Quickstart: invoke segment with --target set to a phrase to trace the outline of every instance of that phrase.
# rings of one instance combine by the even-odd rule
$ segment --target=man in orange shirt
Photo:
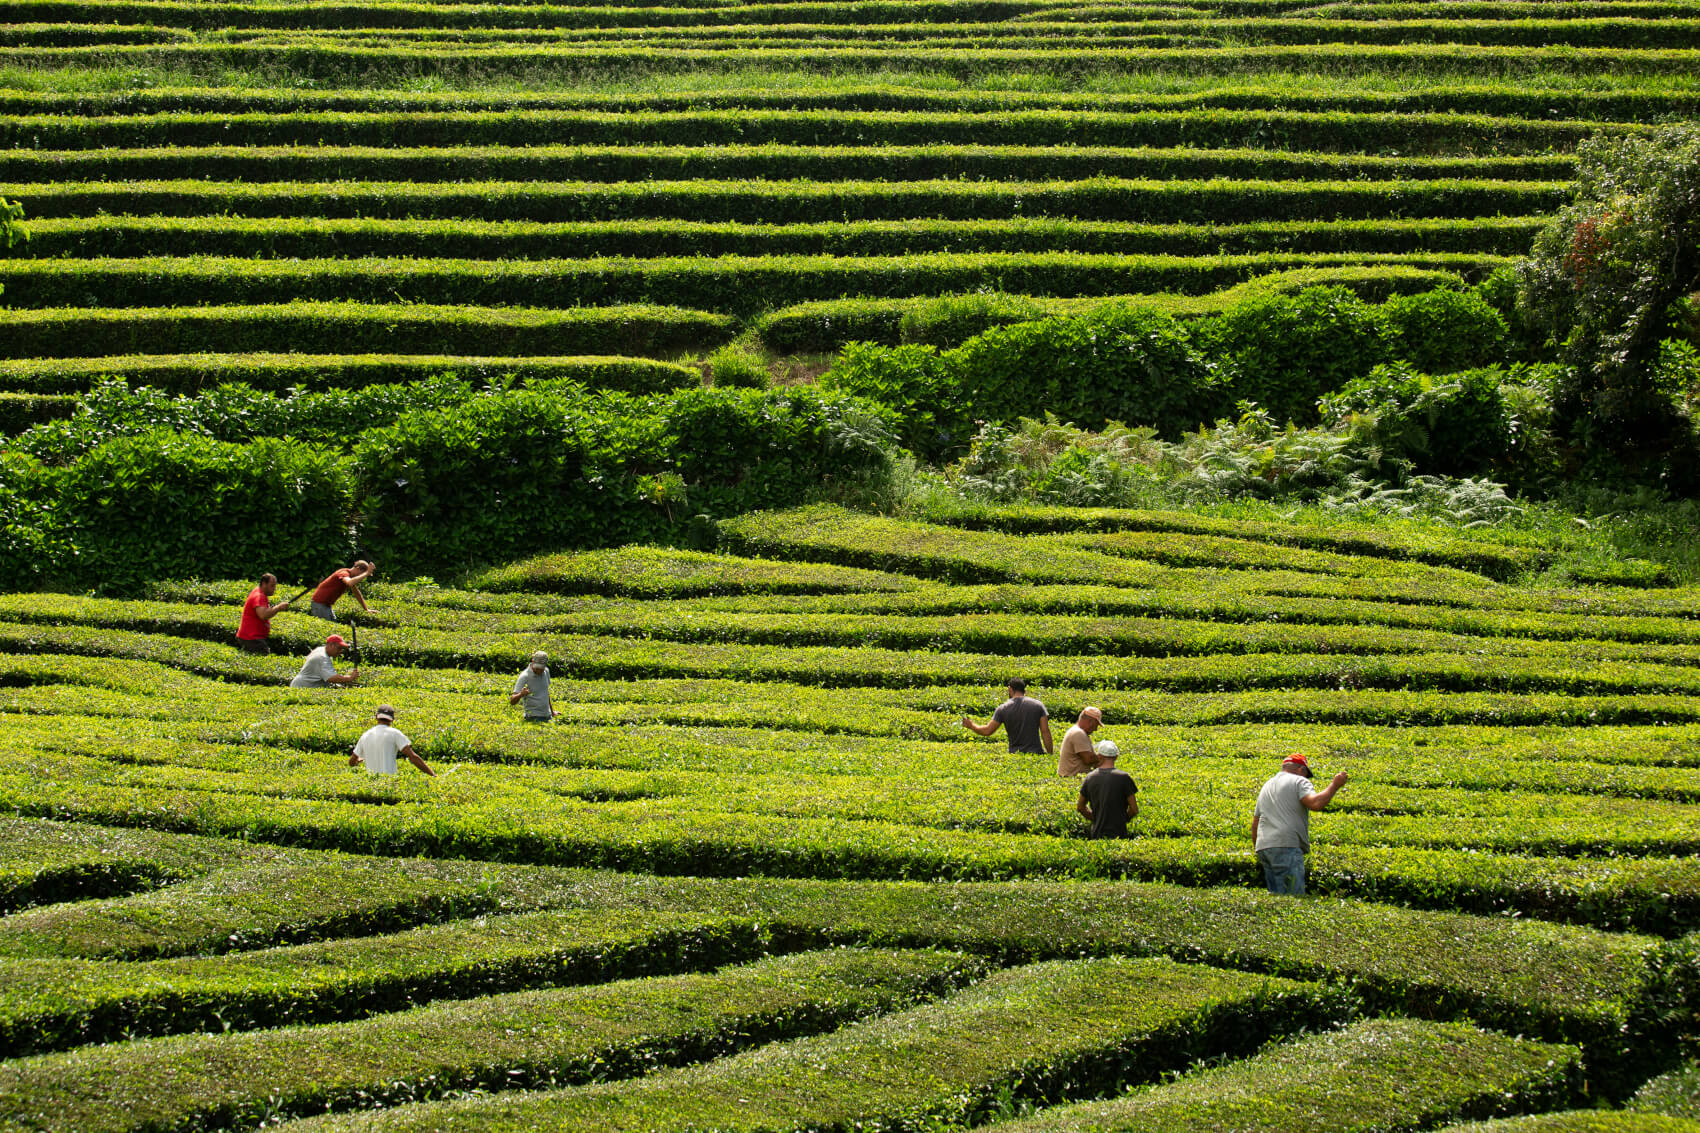
[[[270,573],[262,575],[257,586],[249,593],[243,605],[239,627],[236,633],[236,646],[247,653],[265,654],[270,653],[269,636],[272,617],[291,605],[292,598],[273,603],[269,602],[277,587],[277,577]]]
[[[335,603],[346,593],[352,593],[363,611],[370,612],[357,584],[371,577],[375,569],[371,561],[357,560],[351,567],[338,569],[321,582],[311,596],[310,614],[326,620],[336,620],[333,609]]]

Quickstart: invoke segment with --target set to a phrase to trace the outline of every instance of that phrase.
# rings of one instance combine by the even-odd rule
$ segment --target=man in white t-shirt
[[[310,652],[297,676],[290,683],[291,688],[320,688],[334,686],[348,686],[357,683],[359,671],[357,665],[346,674],[337,674],[333,659],[341,654],[347,645],[345,641],[338,633],[327,636],[324,645],[315,648]]]
[[[1306,857],[1310,844],[1308,829],[1309,813],[1325,809],[1348,778],[1345,772],[1338,772],[1325,789],[1317,791],[1311,781],[1312,772],[1304,755],[1296,753],[1285,758],[1278,773],[1264,784],[1259,793],[1253,817],[1252,830],[1255,852],[1264,874],[1266,886],[1271,894],[1303,896],[1306,891]]]
[[[351,750],[349,766],[358,766],[364,763],[366,770],[371,773],[393,775],[398,772],[398,755],[404,755],[415,767],[428,776],[436,775],[420,756],[415,753],[407,736],[392,726],[396,714],[394,707],[383,705],[376,710],[374,726],[364,732]]]

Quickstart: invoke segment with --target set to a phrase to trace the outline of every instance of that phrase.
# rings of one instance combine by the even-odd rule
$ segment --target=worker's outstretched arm
[[[403,749],[403,753],[413,765],[427,776],[435,777],[435,774],[421,757],[417,755],[412,747],[409,745]]]
[[[1338,791],[1348,780],[1347,773],[1342,771],[1336,774],[1332,779],[1329,786],[1301,799],[1302,804],[1311,811],[1321,811],[1327,806]]]
[[[961,720],[961,725],[966,728],[983,737],[991,737],[1001,725],[998,721],[994,720],[982,725],[973,721],[965,715]]]
[[[350,584],[349,590],[363,611],[370,613],[370,609],[365,600],[358,586]]]

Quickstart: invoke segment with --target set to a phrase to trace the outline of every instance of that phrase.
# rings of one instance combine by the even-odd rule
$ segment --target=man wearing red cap
[[[1335,773],[1328,787],[1320,791],[1313,787],[1311,770],[1305,755],[1295,753],[1284,758],[1280,771],[1261,787],[1255,808],[1252,829],[1255,852],[1263,871],[1267,889],[1274,895],[1304,895],[1306,891],[1306,857],[1310,844],[1308,825],[1310,812],[1324,810],[1348,778],[1345,772]]]
[[[315,648],[310,652],[299,673],[290,683],[291,688],[320,688],[332,686],[348,686],[356,683],[359,673],[358,666],[345,675],[337,673],[332,659],[341,654],[347,644],[340,635],[333,634],[327,637],[324,645]]]

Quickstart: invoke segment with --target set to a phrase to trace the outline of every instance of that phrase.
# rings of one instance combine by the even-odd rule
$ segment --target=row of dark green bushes
[[[188,216],[218,215],[480,220],[599,221],[677,218],[769,224],[869,220],[1012,218],[1039,215],[1106,221],[1135,217],[1145,223],[1219,224],[1362,219],[1528,216],[1551,212],[1569,200],[1567,184],[1505,180],[1132,180],[1090,175],[1088,181],[1065,181],[1053,165],[1041,168],[1036,181],[928,180],[916,181],[743,181],[731,180],[537,183],[529,180],[480,181],[463,169],[451,168],[448,180],[432,181],[443,169],[423,169],[424,181],[383,182],[395,168],[355,169],[353,181],[326,180],[337,175],[305,151],[277,151],[275,170],[269,157],[231,148],[218,151],[241,180],[227,181],[199,155],[135,155],[147,167],[132,175],[109,167],[77,169],[44,157],[34,177],[22,177],[28,151],[8,153],[8,169],[34,184],[22,187],[32,219],[110,214]]]
[[[980,423],[1048,414],[1096,430],[1111,421],[1151,426],[1169,439],[1230,413],[1237,402],[1252,401],[1280,418],[1309,424],[1319,420],[1319,398],[1335,395],[1328,412],[1375,411],[1385,416],[1390,434],[1420,390],[1422,374],[1446,374],[1505,362],[1512,334],[1504,316],[1478,292],[1441,289],[1371,305],[1344,288],[1310,288],[1295,295],[1256,295],[1221,313],[1184,323],[1148,308],[1130,306],[995,327],[949,351],[917,343],[893,347],[858,342],[847,346],[824,380],[829,387],[869,398],[896,411],[903,424],[902,438],[914,450],[937,460],[961,451]],[[1432,470],[1456,474],[1484,472],[1509,454],[1513,434],[1495,370],[1476,369],[1423,409]]]
[[[507,357],[416,354],[374,354],[248,353],[183,355],[143,354],[100,357],[89,359],[43,358],[14,363],[0,362],[0,387],[13,392],[0,393],[0,435],[12,435],[31,424],[67,416],[80,399],[72,396],[111,376],[179,395],[234,383],[276,392],[299,389],[355,389],[367,386],[422,383],[447,374],[486,384],[570,380],[590,388],[651,394],[703,384],[697,368],[648,358],[612,356]]]
[[[411,387],[375,387],[343,395],[306,395],[276,409],[288,434],[228,442],[207,434],[211,405],[239,396],[222,390],[175,409],[141,397],[123,426],[97,413],[53,427],[73,437],[47,463],[15,449],[0,459],[0,589],[29,588],[48,579],[81,587],[116,587],[193,570],[238,578],[266,568],[294,580],[317,577],[326,562],[347,560],[355,543],[420,573],[553,548],[681,538],[697,516],[784,505],[879,474],[888,460],[891,430],[864,402],[814,391],[692,390],[648,397],[590,393],[572,386],[490,393],[456,401],[459,386],[442,382],[438,406],[411,408]]]
[[[208,257],[158,257],[129,260],[0,260],[0,282],[10,304],[32,308],[192,305],[211,294],[242,304],[347,300],[551,307],[641,303],[674,305],[748,316],[765,309],[777,294],[799,301],[845,295],[904,296],[994,290],[1038,295],[1087,296],[1151,292],[1209,293],[1276,270],[1369,263],[1447,270],[1481,276],[1509,263],[1507,257],[1481,253],[1426,252],[1388,255],[1341,253],[1192,256],[1128,256],[1044,252],[873,257],[798,256],[613,258],[530,261],[375,259],[293,261]]]
[[[224,69],[291,73],[303,79],[343,83],[386,76],[432,75],[447,78],[521,78],[580,74],[592,70],[614,76],[750,70],[818,74],[888,66],[892,50],[873,44],[851,48],[750,48],[731,51],[658,46],[466,48],[459,46],[345,44],[326,39],[277,44],[107,45],[85,48],[13,48],[8,55],[12,65],[43,70],[94,65],[200,71]],[[1076,75],[1121,74],[1136,69],[1162,72],[1234,74],[1341,69],[1358,72],[1396,70],[1410,74],[1481,75],[1495,76],[1554,68],[1577,74],[1686,75],[1693,67],[1692,53],[1682,48],[1528,47],[1462,44],[1365,45],[1324,43],[1310,45],[1225,47],[1157,46],[1108,52],[1085,46],[1060,48],[916,47],[902,53],[911,70],[961,77],[1035,71]]]
[[[740,110],[652,111],[527,110],[375,112],[175,111],[143,115],[23,115],[0,119],[0,143],[10,148],[85,149],[120,147],[225,145],[235,135],[250,145],[447,146],[792,144],[810,146],[939,145],[1264,148],[1277,139],[1301,140],[1307,151],[1451,150],[1541,153],[1568,147],[1603,128],[1632,129],[1589,121],[1532,119],[1453,113],[1197,109],[1124,112],[1004,109],[985,111]]]
[[[492,110],[601,110],[615,112],[675,112],[717,109],[787,110],[988,112],[1043,109],[1135,112],[1155,110],[1226,109],[1324,113],[1332,111],[1482,114],[1510,118],[1550,118],[1633,122],[1700,113],[1700,97],[1687,90],[1649,86],[1632,89],[1532,88],[1525,84],[1483,82],[1466,86],[1436,84],[1412,90],[1260,89],[1253,85],[1178,93],[1033,91],[917,88],[873,84],[832,90],[620,91],[545,89],[506,91],[497,96],[475,90],[431,91],[358,88],[331,90],[280,87],[236,90],[202,87],[72,91],[11,89],[0,92],[0,114],[222,113],[429,112]],[[169,10],[218,20],[225,5],[170,3]],[[329,10],[263,6],[251,11],[292,17]],[[601,7],[590,9],[611,19],[658,9]],[[453,19],[454,6],[431,7],[431,20]],[[0,2],[0,13],[31,8],[30,0]],[[101,2],[99,13],[121,12],[132,5]],[[788,13],[807,9],[803,3],[778,6]],[[42,0],[44,5],[73,8],[62,0]],[[492,6],[483,6],[481,16],[500,11]]]
[[[660,355],[718,345],[736,334],[736,322],[728,316],[681,308],[635,305],[559,308],[481,308],[422,304],[290,303],[276,305],[109,308],[89,307],[7,311],[6,335],[0,338],[0,356],[29,360],[1,370],[9,387],[46,390],[85,388],[94,374],[64,356],[74,352],[88,356],[177,355],[299,351],[303,354],[444,354],[516,358],[503,372],[526,373],[526,357],[583,354]],[[188,359],[154,384],[207,384],[202,375],[215,370],[220,380],[250,380],[244,372],[225,377],[225,361]],[[117,365],[110,372],[128,372]]]
[[[1524,192],[1555,191],[1549,184],[1571,177],[1574,165],[1567,156],[1449,157],[1383,157],[1306,151],[1293,153],[1253,146],[1254,126],[1228,149],[1057,145],[894,144],[882,146],[731,141],[720,145],[588,146],[554,143],[535,145],[230,145],[228,132],[219,143],[188,150],[143,146],[127,148],[35,148],[27,137],[8,153],[8,172],[15,182],[64,182],[185,177],[240,180],[455,181],[488,180],[621,182],[755,179],[796,191],[793,179],[825,181],[1032,180],[1122,178],[1153,182],[1233,178],[1249,181],[1302,179],[1324,193],[1332,180],[1392,182],[1403,190],[1406,182],[1515,181]],[[1214,219],[1276,219],[1255,213],[1230,213]],[[1461,186],[1447,184],[1427,192],[1459,196]],[[1359,193],[1390,190],[1386,185],[1358,185]]]
[[[878,84],[829,90],[741,89],[690,92],[539,89],[490,94],[476,90],[423,91],[361,88],[327,89],[282,87],[234,90],[211,87],[153,87],[134,89],[73,91],[12,89],[0,93],[0,112],[11,114],[88,114],[194,112],[365,112],[511,110],[687,111],[708,109],[981,112],[1011,109],[1108,110],[1126,112],[1199,109],[1460,113],[1516,118],[1540,117],[1624,121],[1690,114],[1700,108],[1700,98],[1682,89],[1651,87],[1623,90],[1531,87],[1520,84],[1486,81],[1465,86],[1437,83],[1419,90],[1270,90],[1251,85],[1189,92],[1095,92],[916,88]],[[216,11],[216,5],[196,5],[196,11]]]
[[[33,256],[82,258],[193,255],[298,258],[378,256],[537,259],[594,256],[648,256],[662,248],[674,256],[787,255],[881,256],[947,252],[969,246],[979,253],[1066,251],[1092,254],[1209,256],[1214,254],[1359,252],[1368,253],[1454,252],[1517,255],[1527,251],[1541,218],[1268,222],[1236,225],[1177,225],[1036,218],[960,221],[930,219],[766,225],[680,220],[544,223],[506,221],[99,216],[31,222],[29,250]]]

